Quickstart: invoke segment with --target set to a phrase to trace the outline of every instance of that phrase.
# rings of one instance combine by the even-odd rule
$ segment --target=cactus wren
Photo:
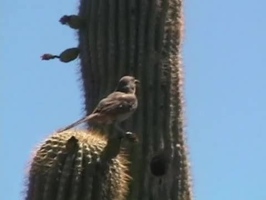
[[[67,130],[76,126],[82,123],[87,122],[90,124],[107,125],[114,124],[116,129],[120,132],[124,132],[117,124],[125,120],[131,116],[137,108],[138,104],[137,98],[135,94],[136,90],[136,86],[139,84],[138,80],[131,76],[123,76],[120,80],[114,92],[110,94],[105,98],[100,101],[94,110],[91,114],[81,119],[62,129],[57,131],[60,132]],[[133,134],[130,132],[125,132],[128,134]]]

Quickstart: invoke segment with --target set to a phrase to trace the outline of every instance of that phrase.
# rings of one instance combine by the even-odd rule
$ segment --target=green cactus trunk
[[[136,200],[145,199],[169,199],[188,200],[192,199],[189,170],[184,129],[183,109],[184,105],[183,88],[183,75],[180,55],[183,26],[182,7],[184,3],[180,0],[111,0],[107,1],[99,0],[81,0],[79,16],[85,20],[85,27],[79,30],[79,42],[81,65],[81,72],[83,83],[86,110],[87,114],[91,112],[99,100],[114,89],[117,82],[123,75],[133,75],[141,81],[141,86],[138,92],[139,102],[139,107],[132,120],[128,120],[125,125],[128,129],[136,132],[141,139],[140,145],[131,150],[131,174],[133,180],[130,186],[130,193],[128,199]],[[168,171],[161,177],[153,176],[150,170],[150,162],[153,156],[162,151],[166,152]],[[151,166],[157,168],[161,166]]]

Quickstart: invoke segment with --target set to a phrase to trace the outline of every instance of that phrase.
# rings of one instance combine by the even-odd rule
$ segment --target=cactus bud
[[[64,25],[66,25],[66,24],[70,27],[74,29],[79,29],[84,26],[84,22],[81,17],[80,17],[76,15],[64,15],[64,16],[60,18],[59,22]]]
[[[61,58],[59,58],[61,62],[67,62],[65,63],[72,61],[78,57],[79,53],[79,49],[77,48],[71,48],[67,49],[60,54],[59,57]]]
[[[42,60],[48,60],[52,59],[57,58],[62,62],[66,62],[65,63],[72,61],[78,57],[79,53],[79,49],[77,48],[69,48],[62,52],[59,56],[57,55],[48,54],[47,52],[47,54],[43,54],[41,57]]]

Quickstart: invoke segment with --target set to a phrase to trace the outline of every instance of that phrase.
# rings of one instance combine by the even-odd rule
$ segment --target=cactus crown
[[[79,200],[84,199],[104,199],[102,200],[113,199],[124,200],[128,190],[128,182],[130,178],[127,174],[126,170],[128,164],[125,153],[121,152],[115,157],[109,160],[107,165],[104,168],[102,167],[103,161],[101,157],[107,144],[107,140],[106,137],[95,131],[79,131],[71,130],[66,132],[56,133],[49,137],[40,147],[37,151],[31,164],[31,167],[29,173],[29,183],[26,200],[51,200],[56,199],[60,200],[73,199]],[[96,192],[96,188],[99,188],[100,192]]]

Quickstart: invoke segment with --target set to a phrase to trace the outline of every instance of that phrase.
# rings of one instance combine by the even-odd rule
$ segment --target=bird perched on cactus
[[[116,129],[121,133],[132,134],[131,132],[126,132],[119,127],[118,123],[123,121],[130,117],[134,112],[137,108],[138,102],[135,92],[136,92],[136,87],[140,82],[132,76],[123,76],[120,80],[114,92],[110,94],[105,98],[100,101],[94,110],[91,114],[62,129],[58,130],[60,132],[67,130],[78,125],[82,123],[87,122],[92,125],[107,125],[114,124]]]

